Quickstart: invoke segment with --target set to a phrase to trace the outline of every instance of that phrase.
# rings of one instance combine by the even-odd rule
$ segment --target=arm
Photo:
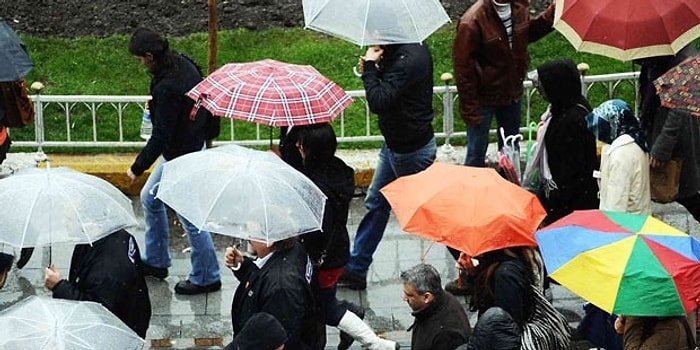
[[[53,286],[52,291],[53,298],[82,301],[91,301],[99,303],[103,305],[110,310],[114,311],[117,305],[118,299],[123,286],[108,273],[101,264],[90,265],[89,271],[86,274],[82,275],[79,282],[74,282],[63,279]]]
[[[610,166],[604,168],[605,172],[601,175],[607,178],[605,192],[602,188],[600,192],[601,196],[599,209],[603,210],[623,212],[627,211],[631,188],[631,184],[635,179],[633,174],[635,165],[633,160],[627,155],[619,153],[612,153],[608,159]],[[616,150],[615,152],[622,150]]]
[[[506,261],[496,268],[494,275],[494,306],[499,307],[507,312],[515,321],[525,323],[527,316],[525,313],[524,296],[526,292],[525,288],[530,287],[524,285],[524,278],[520,266],[510,261]]]
[[[431,349],[436,350],[453,350],[459,346],[468,342],[469,338],[465,338],[457,332],[451,331],[445,331],[437,334],[434,339]]]
[[[371,111],[376,114],[381,114],[385,112],[390,111],[399,103],[401,93],[411,82],[411,77],[410,73],[413,65],[414,58],[410,55],[406,54],[392,62],[389,67],[385,66],[387,70],[382,72],[382,79],[379,78],[377,68],[375,64],[378,59],[377,56],[382,54],[382,50],[378,51],[374,48],[369,48],[365,56],[362,78],[368,104]]]
[[[684,113],[679,113],[678,111],[661,108],[655,118],[665,118],[661,130],[652,147],[650,154],[653,159],[663,162],[669,161],[672,157],[673,151],[678,141],[679,141],[681,129],[686,126],[683,119],[687,117]]]
[[[478,83],[478,76],[476,54],[480,51],[481,45],[481,41],[478,29],[474,23],[459,22],[452,50],[452,55],[456,82],[459,98],[459,110],[461,118],[469,125],[479,125],[481,118],[478,112],[479,106],[477,97]]]
[[[553,23],[555,12],[555,0],[553,0],[551,4],[538,16],[530,20],[529,24],[528,37],[529,42],[534,42],[540,39],[546,35],[553,31]]]

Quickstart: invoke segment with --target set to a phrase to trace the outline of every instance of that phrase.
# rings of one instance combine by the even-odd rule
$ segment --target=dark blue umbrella
[[[4,62],[0,66],[0,82],[5,81],[14,81],[22,78],[32,69],[33,65],[26,48],[26,46],[12,28],[3,21],[0,21],[0,62]]]

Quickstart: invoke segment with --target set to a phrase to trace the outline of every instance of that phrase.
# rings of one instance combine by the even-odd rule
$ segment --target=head
[[[138,60],[140,64],[147,68],[153,74],[157,73],[162,68],[172,64],[173,57],[174,53],[169,48],[168,40],[164,38],[158,33],[152,30],[145,28],[140,28],[135,31],[130,40],[129,45],[129,52]]]
[[[1,290],[6,281],[14,259],[14,256],[9,254],[4,253],[0,253],[0,288]]]
[[[426,264],[419,264],[401,273],[401,278],[404,285],[404,299],[409,305],[413,312],[417,312],[422,310],[429,306],[442,292],[441,278],[438,272],[432,265]]]
[[[574,105],[582,98],[581,89],[581,80],[579,71],[573,61],[566,59],[555,59],[541,65],[537,68],[537,73],[538,83],[544,93],[543,97],[552,104],[552,112],[563,110]]]
[[[255,314],[248,319],[242,329],[238,332],[230,345],[225,347],[240,350],[275,350],[284,349],[284,345],[288,338],[285,330],[281,323],[276,318],[270,314],[265,312],[261,312]]]
[[[588,129],[601,141],[610,144],[618,137],[632,130],[640,129],[639,123],[628,104],[622,100],[616,99],[605,101],[593,110],[586,118]]]
[[[269,243],[264,242],[255,240],[249,240],[248,245],[249,253],[260,258],[263,258],[273,252],[283,252],[291,250],[299,239],[295,236],[282,240]]]
[[[299,127],[296,145],[302,157],[305,168],[312,168],[319,164],[325,162],[333,157],[337,148],[337,141],[335,133],[332,127],[329,123],[322,123]]]

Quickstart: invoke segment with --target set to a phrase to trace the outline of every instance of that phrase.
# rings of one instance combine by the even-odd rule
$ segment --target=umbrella
[[[321,229],[326,197],[320,189],[304,175],[287,164],[273,153],[258,151],[231,144],[185,155],[166,163],[156,196],[200,229],[240,238],[269,243]]]
[[[611,314],[622,314],[636,316],[663,316],[682,315],[697,308],[700,295],[700,241],[651,216],[594,210],[584,210],[574,212],[535,234],[546,266],[552,278],[573,292]]]
[[[451,20],[438,0],[357,0],[353,1],[341,0],[303,0],[305,27],[343,39],[360,46],[412,43],[419,43],[443,25]]]
[[[138,335],[107,309],[99,303],[84,301],[77,301],[31,296],[0,312],[0,345],[1,349],[32,349],[62,350],[95,349],[142,349],[145,343]]]
[[[535,246],[534,232],[546,214],[538,199],[528,191],[504,179],[494,169],[439,163],[435,163],[424,171],[413,175],[401,177],[380,190],[390,203],[403,230],[433,240],[437,241],[464,252],[471,256],[477,256],[488,251],[515,246]]]
[[[654,83],[662,105],[669,108],[676,108],[683,109],[695,116],[700,117],[700,55],[696,54],[676,66],[656,79]]]
[[[647,57],[673,55],[700,36],[700,1],[694,0],[556,0],[554,27],[561,32],[578,51],[589,52],[625,61]]]
[[[215,116],[237,119],[272,126],[289,126],[315,124],[332,121],[336,116],[352,103],[351,97],[339,86],[322,75],[313,66],[295,65],[267,59],[248,63],[233,63],[227,64],[215,71],[189,91],[186,95],[199,102]]]
[[[28,54],[26,46],[24,43],[6,22],[0,20],[0,62],[4,62],[0,66],[0,82],[13,81],[21,79],[33,68],[33,64]]]
[[[105,180],[66,168],[49,168],[44,169],[34,168],[25,169],[0,180],[0,241],[19,248],[40,246],[55,243],[91,243],[118,230],[137,225],[131,202],[122,192]]]
[[[505,176],[507,180],[519,186],[520,186],[521,169],[519,151],[519,141],[523,139],[521,134],[506,136],[503,127],[499,128],[503,142],[503,148],[498,151],[498,164]]]

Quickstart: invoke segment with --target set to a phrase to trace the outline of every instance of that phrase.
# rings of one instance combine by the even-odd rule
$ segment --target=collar
[[[440,310],[440,306],[444,303],[445,297],[444,295],[445,291],[441,289],[441,290],[434,294],[434,300],[425,308],[421,310],[410,313],[416,318],[416,321],[430,317],[436,313]]]
[[[253,261],[258,268],[260,269],[264,268],[263,267],[270,259],[275,253],[276,252],[270,252],[270,254],[269,254],[263,258],[259,258]]]
[[[635,142],[633,138],[628,134],[623,134],[615,139],[610,146],[611,147],[607,147],[606,152],[607,155],[611,154],[614,150],[630,143],[631,143]]]

